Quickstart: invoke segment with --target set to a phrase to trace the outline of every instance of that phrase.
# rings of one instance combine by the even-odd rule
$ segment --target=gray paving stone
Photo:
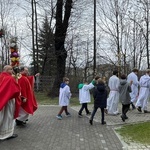
[[[39,106],[38,110],[35,112],[34,116],[30,117],[26,127],[15,127],[15,131],[18,135],[18,137],[10,140],[0,141],[0,149],[5,150],[64,150],[117,150],[128,149],[123,144],[119,138],[114,131],[114,128],[126,124],[150,120],[149,114],[140,114],[135,110],[129,111],[128,115],[129,119],[125,123],[121,121],[120,115],[114,116],[106,115],[105,120],[106,118],[107,125],[101,125],[100,121],[101,119],[101,114],[99,110],[97,113],[92,127],[89,123],[89,117],[84,114],[83,118],[78,118],[77,113],[80,107],[81,106],[68,108],[72,116],[67,118],[63,113],[63,120],[57,120],[56,116],[60,108],[61,107],[55,106]],[[89,105],[89,108],[92,112],[92,105]],[[141,147],[139,148],[149,149],[150,147]]]

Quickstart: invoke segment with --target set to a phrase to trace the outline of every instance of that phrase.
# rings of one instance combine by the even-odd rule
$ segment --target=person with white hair
[[[0,75],[0,98],[1,96],[0,105],[0,140],[11,139],[11,138],[15,138],[19,135],[15,134],[14,133],[14,118],[17,117],[19,108],[19,104],[18,102],[20,94],[20,87],[13,76],[12,77],[13,71],[13,70],[12,66],[8,65],[5,65],[3,71]]]

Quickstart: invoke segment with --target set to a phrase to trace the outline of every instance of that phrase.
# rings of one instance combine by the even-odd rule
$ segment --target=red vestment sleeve
[[[16,118],[20,115],[19,114],[21,103],[21,97],[19,95],[16,99],[15,97],[15,109],[14,118]]]

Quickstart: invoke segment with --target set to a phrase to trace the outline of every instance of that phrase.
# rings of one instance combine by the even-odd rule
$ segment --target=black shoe
[[[25,126],[26,122],[21,121],[16,119],[16,125],[19,126]]]
[[[91,115],[91,112],[89,112],[85,115]]]
[[[140,112],[142,112],[141,107],[139,107],[136,109]]]
[[[146,110],[144,110],[144,113],[150,113],[150,111]]]
[[[92,126],[93,124],[93,120],[89,120],[89,122]]]
[[[71,117],[71,114],[68,112],[66,115],[66,117]]]
[[[121,115],[122,121],[125,122],[125,117]]]
[[[7,140],[18,137],[18,135],[17,134],[13,134],[13,135],[7,138]]]
[[[20,125],[24,122],[16,119],[15,122],[16,120],[16,125]]]
[[[102,121],[101,125],[102,123],[102,125],[106,124],[106,121]]]
[[[125,115],[124,119],[128,119],[127,115],[126,117]]]

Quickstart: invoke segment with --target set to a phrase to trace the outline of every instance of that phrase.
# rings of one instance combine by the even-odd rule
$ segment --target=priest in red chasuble
[[[33,87],[34,87],[34,76],[29,76],[28,68],[26,67],[21,67],[20,70],[20,77],[18,79],[18,84],[20,85],[21,89],[21,97],[22,101],[19,113],[19,117],[17,117],[16,121],[16,125],[21,125],[21,126],[26,124],[26,121],[28,121],[30,113],[32,115],[33,115],[37,108],[37,102],[35,98]]]
[[[2,140],[14,138],[18,136],[18,135],[13,133],[14,131],[14,118],[18,116],[19,105],[20,105],[21,100],[19,99],[20,95],[20,87],[17,82],[15,78],[12,76],[13,72],[13,70],[12,66],[8,65],[6,65],[5,67],[4,65],[3,71],[4,72],[0,73],[0,140]]]

